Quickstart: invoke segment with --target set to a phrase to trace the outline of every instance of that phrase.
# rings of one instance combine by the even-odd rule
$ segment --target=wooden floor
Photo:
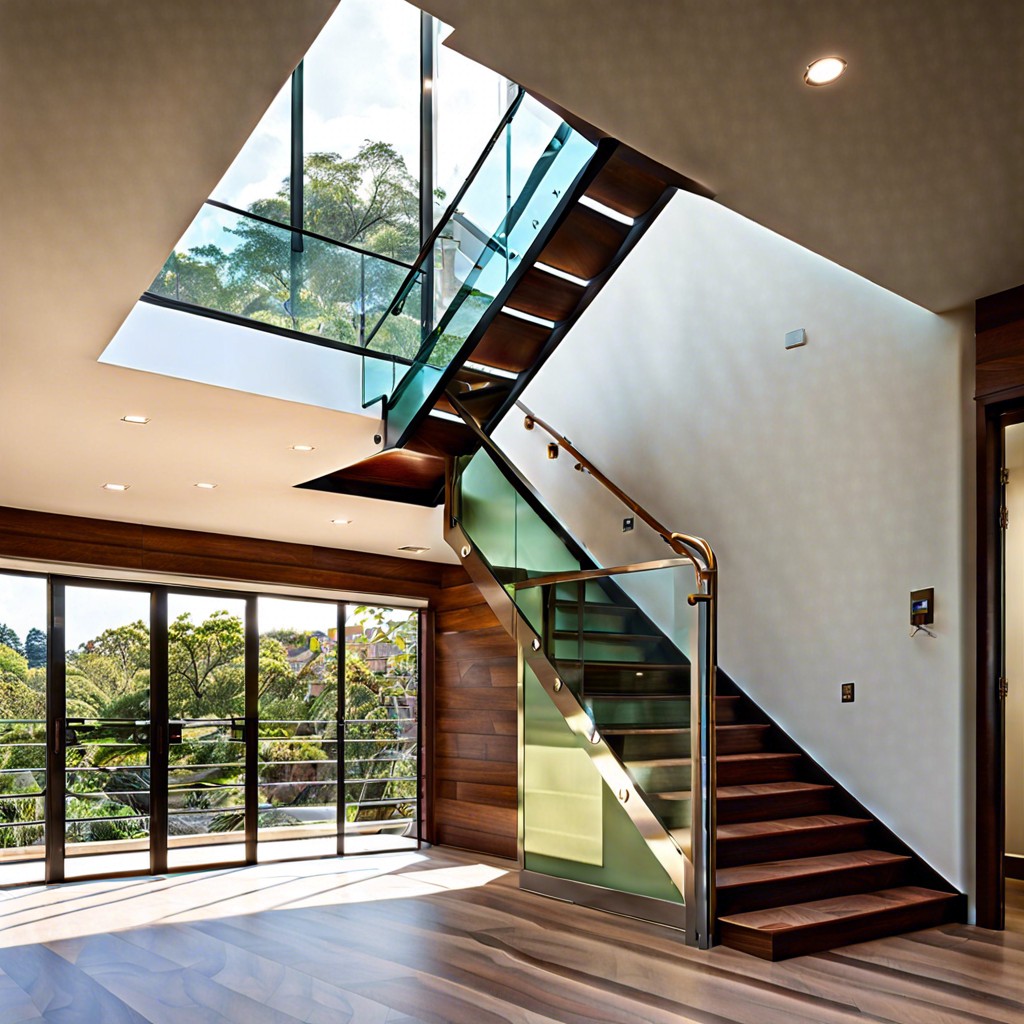
[[[510,863],[438,850],[255,867],[145,879],[81,882],[60,887],[0,890],[0,1023],[36,1021],[70,1024],[262,1022],[467,1022],[660,1022],[826,1024],[845,1022],[1024,1022],[1024,883],[1011,881],[1009,930],[999,933],[955,925],[773,964],[724,948],[702,953],[682,947],[676,933],[521,893]]]

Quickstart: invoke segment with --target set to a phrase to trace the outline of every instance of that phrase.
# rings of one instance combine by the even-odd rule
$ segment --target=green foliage
[[[29,669],[45,667],[47,659],[47,637],[45,632],[34,627],[27,632],[24,647]]]
[[[94,640],[82,646],[85,655],[78,662],[79,666],[86,660],[102,665],[108,677],[114,681],[116,695],[124,694],[136,686],[141,673],[149,670],[149,629],[142,620],[133,623],[105,630]]]
[[[23,654],[6,644],[0,644],[0,679],[7,680],[15,680],[24,683],[28,676],[28,663]]]
[[[26,654],[18,634],[11,627],[4,623],[0,623],[0,645],[8,648],[22,656]]]
[[[248,211],[275,222],[271,224],[241,217],[226,231],[224,245],[206,244],[172,254],[150,289],[156,294],[352,344],[360,344],[360,332],[370,329],[394,296],[406,272],[403,266],[363,257],[353,250],[305,236],[301,253],[292,249],[292,233],[288,231],[290,180],[286,179],[276,195],[252,202]],[[400,154],[387,143],[366,140],[355,156],[324,152],[306,155],[303,186],[305,228],[336,241],[409,262],[419,251],[419,189]],[[418,347],[418,322],[409,318],[402,339],[394,330],[386,340],[390,350],[412,355]]]
[[[244,713],[244,627],[240,618],[225,611],[215,611],[202,623],[193,623],[189,613],[182,613],[169,627],[169,705],[173,717],[201,717],[205,715],[229,716]]]

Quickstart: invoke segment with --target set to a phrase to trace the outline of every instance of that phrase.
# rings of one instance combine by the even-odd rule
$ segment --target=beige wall
[[[524,398],[537,414],[552,421],[621,486],[675,529],[705,535],[721,559],[720,664],[869,808],[953,882],[966,888],[970,871],[967,831],[972,828],[965,738],[971,733],[973,569],[968,566],[970,415],[973,315],[934,315],[710,202],[681,194],[676,197],[529,388]],[[511,417],[496,435],[572,527],[604,562],[666,551],[620,531],[620,512],[588,497],[597,485],[571,471],[571,462],[544,460],[542,439]],[[937,639],[909,637],[909,591],[934,586]],[[783,334],[803,326],[808,346],[786,352]],[[856,703],[840,704],[842,681],[857,682]]]

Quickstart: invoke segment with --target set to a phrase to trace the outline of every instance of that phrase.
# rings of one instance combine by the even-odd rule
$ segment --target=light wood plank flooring
[[[174,875],[163,878],[84,882],[59,887],[0,890],[0,1023],[44,1021],[60,1024],[213,1024],[228,1021],[249,1024],[447,1022],[602,1022],[606,1024],[688,1021],[704,1024],[844,1024],[848,1022],[1024,1022],[1024,882],[1011,882],[1010,928],[1002,934],[954,925],[774,964],[722,948],[703,953],[683,948],[676,933],[521,893],[509,862],[437,850]]]

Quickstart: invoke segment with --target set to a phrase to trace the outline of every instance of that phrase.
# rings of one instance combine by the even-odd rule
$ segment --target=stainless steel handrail
[[[674,559],[664,559],[606,568],[558,572],[513,583],[513,587],[517,590],[566,582],[572,582],[680,566],[693,565],[693,560],[690,556]]]
[[[697,573],[698,586],[705,581],[708,575],[717,572],[717,560],[713,549],[708,541],[700,537],[669,530],[645,508],[628,495],[604,474],[563,435],[529,409],[522,401],[515,403],[524,414],[524,428],[531,431],[536,425],[546,432],[562,448],[571,454],[577,461],[577,469],[585,471],[616,497],[639,518],[658,533],[672,549],[692,562]]]

